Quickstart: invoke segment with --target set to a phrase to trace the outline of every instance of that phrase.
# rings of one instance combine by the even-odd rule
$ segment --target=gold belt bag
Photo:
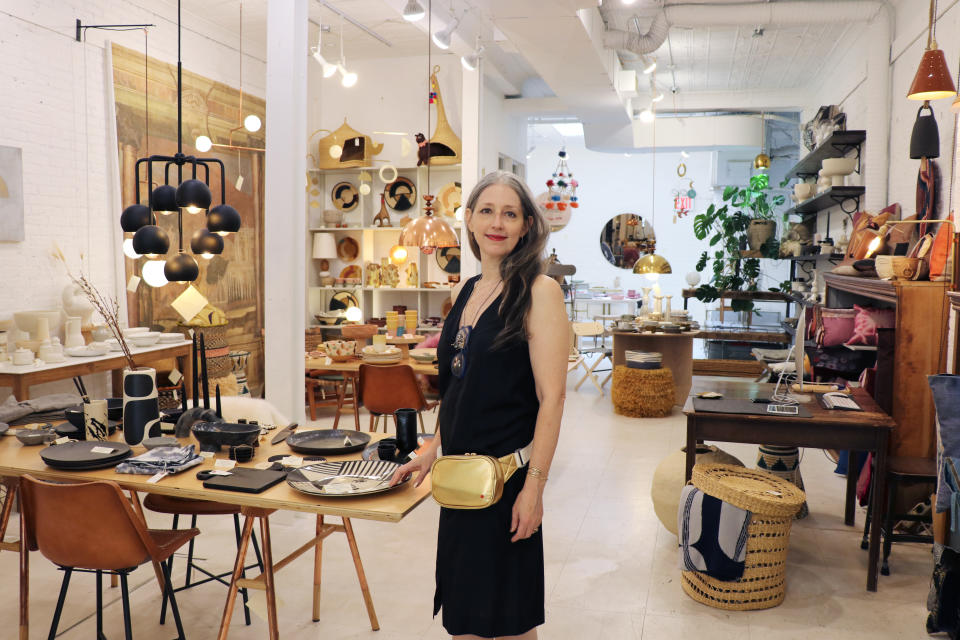
[[[472,454],[441,456],[432,463],[431,471],[432,497],[443,507],[454,509],[484,509],[496,503],[501,498],[505,482],[518,470],[517,452],[500,457]]]

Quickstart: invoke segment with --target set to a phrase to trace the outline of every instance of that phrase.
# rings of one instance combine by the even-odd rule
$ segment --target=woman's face
[[[522,237],[529,229],[529,224],[524,218],[520,199],[518,195],[510,186],[503,184],[493,184],[484,189],[479,196],[474,210],[467,209],[465,216],[468,228],[473,234],[478,244],[482,256],[502,258],[510,254]]]

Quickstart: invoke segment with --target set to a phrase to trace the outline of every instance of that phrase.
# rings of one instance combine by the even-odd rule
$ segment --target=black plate
[[[285,440],[291,450],[298,453],[322,455],[329,455],[344,454],[362,450],[370,441],[371,437],[368,433],[351,430],[334,430],[326,429],[322,430],[300,431],[292,434]],[[352,444],[345,446],[344,441],[348,436]]]
[[[112,467],[132,455],[131,448],[125,443],[110,441],[77,441],[62,444],[49,446],[40,452],[40,456],[47,465],[57,469],[70,470],[85,470]],[[109,446],[115,450],[109,454],[101,454],[91,453],[91,449],[97,446]]]

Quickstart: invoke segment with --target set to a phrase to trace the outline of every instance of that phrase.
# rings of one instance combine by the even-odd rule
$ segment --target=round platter
[[[356,296],[352,293],[348,291],[337,291],[331,298],[329,305],[329,310],[332,311],[345,310],[353,306],[359,306]]]
[[[439,249],[436,254],[436,258],[438,265],[445,273],[456,274],[460,273],[460,259],[461,253],[459,247],[445,247]]]
[[[385,187],[384,196],[387,205],[392,209],[396,211],[405,211],[413,208],[416,202],[417,192],[415,185],[411,180],[405,177],[399,177]]]
[[[359,205],[360,195],[356,186],[349,182],[344,181],[335,184],[331,192],[331,199],[335,208],[342,212],[348,212],[353,210]]]
[[[408,480],[402,481],[393,487],[389,486],[389,481],[395,471],[400,465],[394,462],[374,460],[351,460],[336,462],[324,462],[301,467],[290,472],[286,480],[288,485],[301,492],[322,497],[349,497],[373,494],[387,491],[405,484]]]
[[[347,236],[340,240],[337,245],[337,254],[340,259],[346,262],[351,262],[357,259],[359,252],[359,244],[354,238]]]
[[[461,206],[462,194],[461,182],[449,182],[440,189],[437,194],[436,201],[438,212],[442,215],[449,217],[455,217],[456,211]]]
[[[321,430],[299,431],[288,436],[286,442],[292,451],[299,453],[318,455],[333,455],[350,453],[362,450],[370,442],[370,434],[352,430],[323,429]]]
[[[125,443],[110,441],[73,441],[58,445],[52,445],[40,451],[40,456],[48,466],[63,470],[87,470],[111,467],[132,455],[131,447]],[[95,447],[106,447],[113,450],[109,453],[96,453],[91,450]]]

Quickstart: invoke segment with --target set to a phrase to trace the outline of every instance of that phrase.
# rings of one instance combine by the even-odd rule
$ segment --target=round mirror
[[[608,221],[601,232],[600,247],[604,258],[614,266],[625,269],[631,269],[638,258],[644,255],[655,253],[656,245],[655,233],[652,225],[637,214],[626,213],[617,215]]]

